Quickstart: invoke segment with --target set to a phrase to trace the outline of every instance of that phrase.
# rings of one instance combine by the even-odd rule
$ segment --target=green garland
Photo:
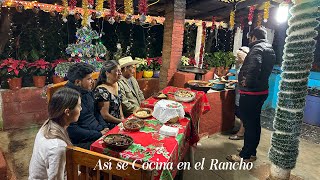
[[[280,91],[278,94],[279,97],[274,122],[274,126],[275,132],[272,134],[271,147],[269,151],[269,158],[273,164],[283,169],[293,169],[295,166],[298,154],[299,142],[299,138],[303,116],[303,112],[305,104],[305,97],[307,93],[307,80],[310,71],[311,65],[314,60],[314,54],[316,41],[314,39],[319,33],[314,29],[319,26],[319,21],[317,19],[320,15],[316,7],[320,6],[320,0],[310,0],[307,2],[302,2],[292,7],[290,11],[292,15],[288,22],[289,26],[287,33],[286,44],[284,50],[282,69],[283,71],[281,75],[282,79],[280,83]]]

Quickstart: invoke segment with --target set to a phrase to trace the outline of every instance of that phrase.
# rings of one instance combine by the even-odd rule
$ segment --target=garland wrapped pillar
[[[275,131],[272,135],[271,143],[271,147],[269,151],[269,158],[272,163],[271,168],[271,173],[268,179],[289,179],[291,170],[295,167],[298,155],[299,141],[305,103],[305,98],[307,94],[307,90],[308,78],[313,60],[316,42],[313,38],[317,37],[318,33],[315,29],[319,26],[319,21],[316,19],[320,17],[318,9],[320,2],[319,0],[293,0],[294,6],[290,9],[291,17],[288,22],[289,26],[287,31],[287,35],[283,58],[281,79],[280,86],[280,91],[278,94],[279,100],[278,98],[276,113],[274,121],[274,127]]]

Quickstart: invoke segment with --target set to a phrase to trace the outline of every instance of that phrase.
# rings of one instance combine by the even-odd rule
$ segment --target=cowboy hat
[[[119,64],[121,68],[132,65],[139,64],[140,62],[141,61],[133,60],[131,56],[127,56],[129,57],[125,57],[118,60]]]

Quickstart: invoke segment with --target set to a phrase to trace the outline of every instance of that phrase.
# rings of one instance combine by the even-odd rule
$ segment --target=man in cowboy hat
[[[127,117],[133,113],[133,111],[139,108],[142,101],[145,99],[143,94],[139,86],[137,81],[133,76],[133,75],[135,71],[134,65],[138,64],[140,62],[135,60],[134,60],[130,56],[119,59],[119,63],[122,71],[122,76],[118,83],[121,91],[122,97],[122,107],[124,115]]]

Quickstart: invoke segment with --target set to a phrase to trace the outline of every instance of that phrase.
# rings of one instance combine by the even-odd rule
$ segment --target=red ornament
[[[111,0],[109,1],[110,11],[110,16],[113,17],[115,16],[116,10],[116,0]]]
[[[147,13],[147,0],[139,0],[139,13],[142,14],[146,15]]]
[[[77,4],[77,0],[70,0],[69,3],[69,7],[70,5],[71,9],[74,9],[75,8]]]
[[[248,24],[251,25],[252,25],[253,16],[254,14],[255,6],[250,6],[248,17]]]
[[[212,19],[212,23],[211,30],[214,30],[215,28],[215,17],[213,15]]]

